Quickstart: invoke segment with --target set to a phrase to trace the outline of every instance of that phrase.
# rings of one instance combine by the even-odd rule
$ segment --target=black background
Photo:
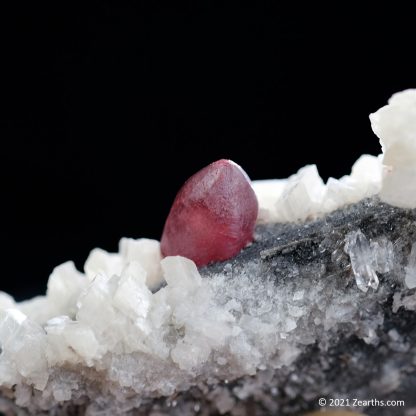
[[[287,177],[306,163],[316,163],[323,177],[338,177],[348,173],[354,160],[362,153],[379,154],[379,145],[370,128],[368,114],[383,106],[393,92],[416,86],[415,25],[412,11],[396,8],[383,9],[380,1],[377,6],[352,10],[340,7],[322,8],[294,4],[292,9],[273,3],[254,2],[250,3],[193,1],[181,6],[166,6],[153,2],[133,3],[96,1],[84,3],[79,9],[70,2],[57,2],[51,4],[16,5],[16,9],[0,12],[1,46],[1,194],[1,290],[8,291],[20,299],[43,292],[48,275],[56,265],[73,258],[80,269],[90,250],[97,246],[114,252],[121,236],[159,238],[173,198],[184,180],[203,166],[219,158],[230,158],[241,164],[252,178]]]

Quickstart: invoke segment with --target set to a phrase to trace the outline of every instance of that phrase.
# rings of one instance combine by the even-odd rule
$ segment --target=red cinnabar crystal
[[[222,159],[209,165],[191,177],[178,192],[165,224],[161,241],[161,249],[163,256],[180,255],[193,260],[197,266],[202,266],[212,262],[225,260],[234,256],[253,239],[253,234],[258,212],[258,202],[247,175],[240,166],[229,160]]]

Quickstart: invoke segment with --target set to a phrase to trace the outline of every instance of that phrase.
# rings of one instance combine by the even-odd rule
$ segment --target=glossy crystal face
[[[176,197],[166,222],[161,241],[161,248],[163,256],[181,255],[194,261],[199,267],[212,262],[224,260],[231,258],[252,241],[254,229],[258,213],[258,205],[257,198],[252,188],[248,177],[240,166],[231,161],[222,159],[209,165],[191,177],[182,187]]]

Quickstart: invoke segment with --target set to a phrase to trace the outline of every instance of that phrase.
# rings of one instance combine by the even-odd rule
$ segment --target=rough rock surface
[[[337,211],[317,221],[299,224],[270,224],[257,226],[255,242],[230,261],[209,266],[200,270],[205,285],[213,291],[218,307],[225,307],[241,330],[239,334],[227,335],[223,344],[213,344],[209,356],[196,372],[170,368],[172,383],[184,377],[176,392],[168,395],[144,394],[138,384],[129,383],[129,368],[134,368],[134,357],[119,356],[126,361],[113,379],[104,358],[101,371],[97,366],[76,365],[56,366],[43,392],[24,382],[1,389],[0,410],[8,414],[15,414],[94,415],[121,414],[162,416],[167,415],[297,415],[319,407],[317,399],[321,397],[391,400],[405,400],[405,407],[381,407],[353,408],[367,414],[380,416],[413,415],[416,410],[416,324],[416,290],[408,288],[415,264],[412,248],[416,240],[416,211],[392,207],[373,197]],[[221,325],[216,329],[215,317],[205,329],[220,337]],[[185,333],[172,333],[173,345],[188,335],[185,327]],[[154,360],[155,377],[164,377],[163,371]],[[124,376],[126,388],[119,385]],[[150,366],[155,358],[149,355]]]

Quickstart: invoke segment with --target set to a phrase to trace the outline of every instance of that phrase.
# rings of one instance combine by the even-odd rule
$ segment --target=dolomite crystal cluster
[[[416,325],[416,192],[416,90],[409,90],[393,96],[388,105],[371,116],[373,130],[380,137],[383,153],[380,157],[362,156],[354,166],[351,175],[323,184],[314,166],[307,166],[287,180],[253,182],[260,209],[254,242],[232,259],[198,269],[192,261],[180,256],[161,258],[159,242],[145,239],[121,239],[119,253],[108,253],[98,248],[92,251],[81,274],[70,261],[57,267],[50,276],[46,295],[18,303],[5,293],[0,293],[0,410],[6,414],[119,415],[296,415],[318,408],[318,397],[394,400],[405,400],[406,407],[371,407],[354,409],[370,415],[414,415],[416,411]]]
[[[379,137],[383,153],[378,156],[362,155],[353,166],[351,174],[338,179],[330,178],[326,184],[321,180],[316,165],[305,166],[288,179],[278,180],[254,181],[253,186],[259,199],[260,211],[258,221],[263,223],[301,221],[313,219],[333,211],[348,204],[355,203],[367,197],[379,194],[381,200],[395,206],[406,208],[416,208],[416,89],[411,89],[393,95],[387,105],[370,115],[371,126],[375,134]]]

